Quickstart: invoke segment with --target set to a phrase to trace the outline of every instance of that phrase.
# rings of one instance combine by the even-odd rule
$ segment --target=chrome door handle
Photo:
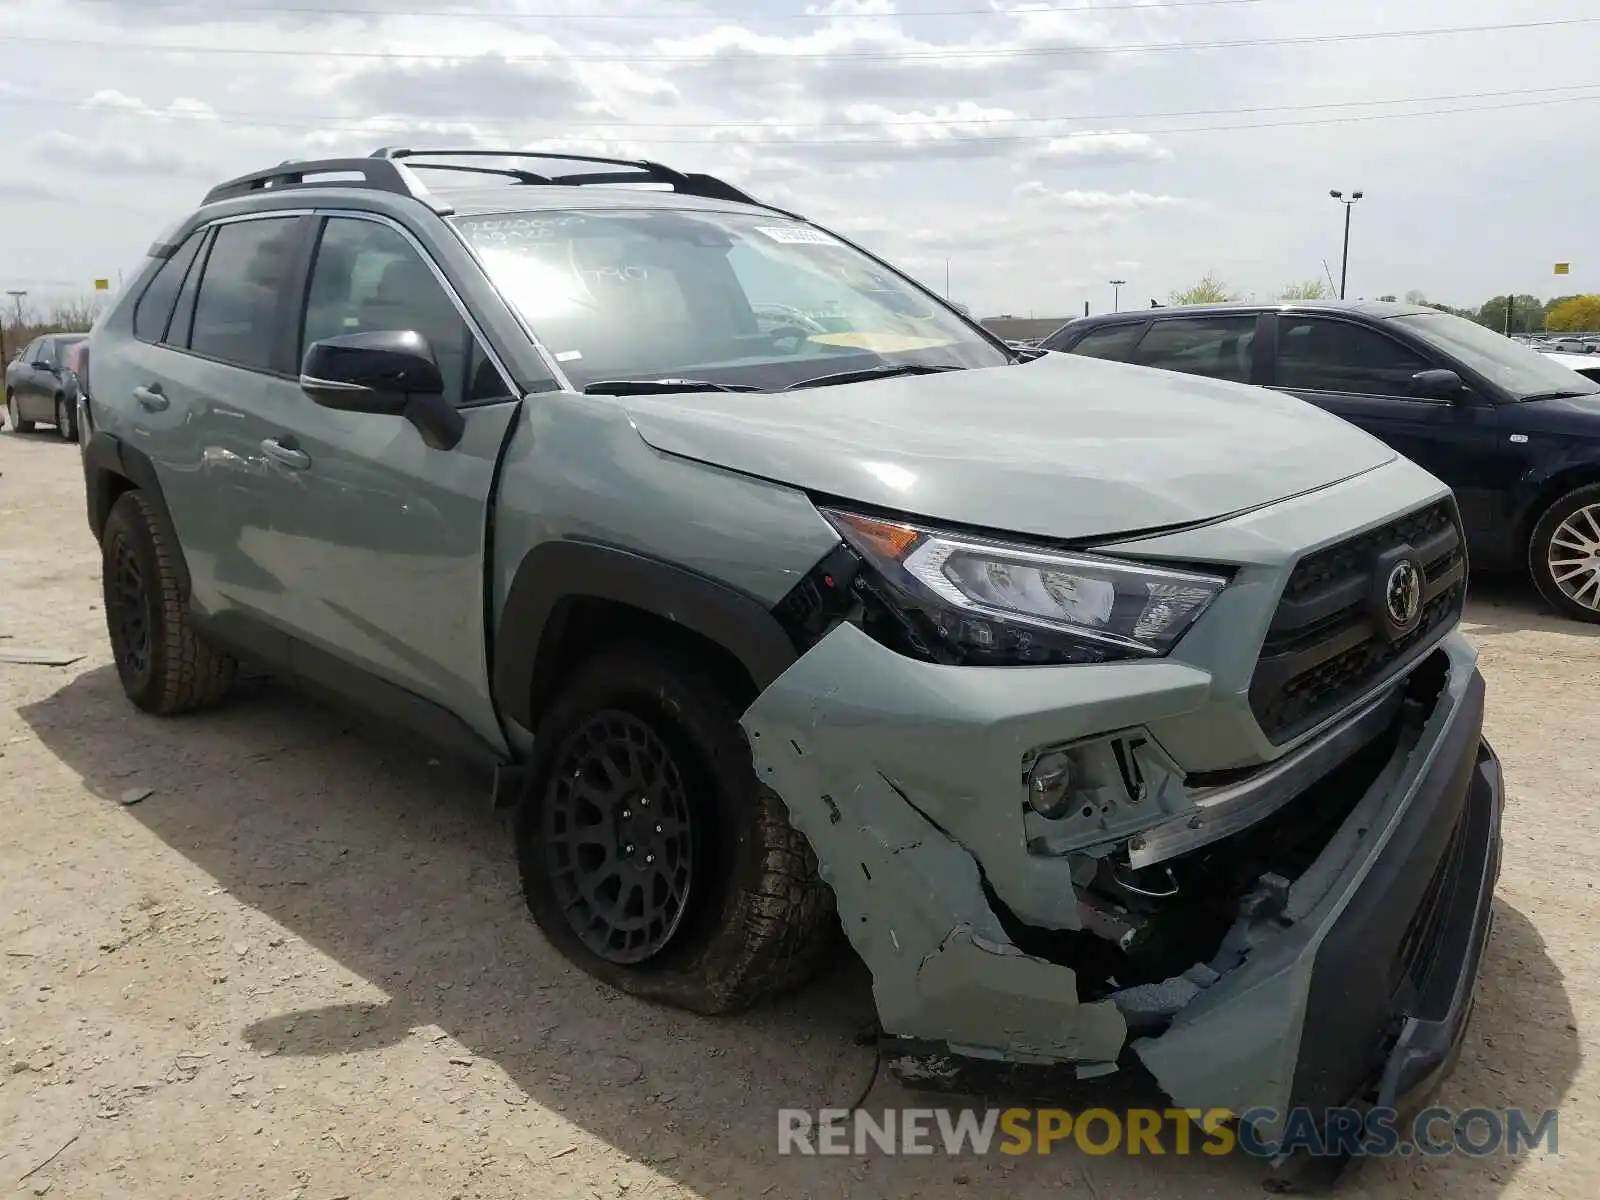
[[[148,386],[138,386],[133,389],[133,396],[140,406],[149,411],[163,411],[169,407],[170,402],[163,392],[159,383],[154,383]]]
[[[261,441],[261,449],[266,455],[285,467],[296,470],[306,470],[311,464],[311,458],[307,453],[294,447],[285,445],[276,438],[268,438]]]

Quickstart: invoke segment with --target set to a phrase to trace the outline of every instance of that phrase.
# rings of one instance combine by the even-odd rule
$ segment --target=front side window
[[[1595,390],[1572,380],[1562,373],[1566,368],[1540,354],[1472,321],[1448,313],[1427,313],[1392,318],[1393,322],[1445,353],[1453,356],[1519,400],[1575,393],[1592,394]],[[1578,343],[1584,353],[1591,349],[1587,344]]]
[[[403,236],[386,225],[367,220],[335,217],[325,223],[312,269],[299,346],[300,356],[314,341],[362,332],[411,331],[421,334],[431,346],[444,382],[446,399],[453,403],[501,396],[507,391],[492,363],[477,345],[465,322],[425,261]]]
[[[271,370],[278,323],[293,267],[293,245],[299,218],[279,217],[226,223],[218,227],[199,282],[189,346],[194,352],[245,368]]]
[[[1011,358],[953,311],[893,271],[812,226],[779,216],[664,209],[599,209],[550,211],[457,218],[457,227],[503,295],[579,387],[602,380],[690,378],[768,390],[833,372],[897,365],[976,367],[1005,365]]]
[[[1285,316],[1279,319],[1277,385],[1285,389],[1401,397],[1411,396],[1412,376],[1432,366],[1426,359],[1390,337],[1352,322],[1322,318]]]
[[[1156,321],[1138,344],[1133,360],[1142,365],[1241,383],[1250,382],[1257,316],[1249,315],[1184,318]]]

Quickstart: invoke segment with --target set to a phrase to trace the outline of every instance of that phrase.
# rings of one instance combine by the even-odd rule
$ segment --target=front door
[[[1498,437],[1498,414],[1487,398],[1469,391],[1456,401],[1422,398],[1411,394],[1411,378],[1419,371],[1450,367],[1428,358],[1410,346],[1362,323],[1323,315],[1280,314],[1277,323],[1272,385],[1314,403],[1366,430],[1449,485],[1455,493],[1471,548],[1484,549],[1493,538],[1498,509],[1496,485],[1502,474],[1500,459],[1507,453]]]
[[[404,418],[333,411],[316,405],[288,377],[271,382],[265,434],[270,471],[282,477],[283,526],[275,554],[290,577],[287,595],[296,673],[338,690],[359,692],[367,680],[378,681],[377,706],[392,709],[410,696],[452,712],[493,749],[504,749],[500,727],[489,695],[485,618],[487,527],[496,464],[520,408],[515,392],[484,350],[416,243],[384,219],[341,215],[326,217],[315,249],[296,348],[298,354],[318,339],[359,332],[410,330],[423,334],[435,352],[449,399],[466,414],[465,437],[452,450],[432,450]]]

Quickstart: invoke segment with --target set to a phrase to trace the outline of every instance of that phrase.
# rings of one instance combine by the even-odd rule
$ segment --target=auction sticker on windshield
[[[889,332],[836,332],[810,335],[807,340],[816,344],[851,348],[881,353],[894,353],[933,348],[951,344],[949,338],[939,338]]]
[[[810,227],[794,225],[774,227],[756,227],[757,231],[777,242],[791,244],[839,245],[838,241],[819,230]]]

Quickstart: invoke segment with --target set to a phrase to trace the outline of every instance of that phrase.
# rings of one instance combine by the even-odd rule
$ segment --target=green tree
[[[1240,298],[1211,272],[1207,272],[1200,281],[1186,289],[1173,290],[1170,294],[1170,300],[1173,305],[1184,305],[1218,303],[1235,300]]]
[[[1525,293],[1513,296],[1499,295],[1482,304],[1473,317],[1479,323],[1491,329],[1512,334],[1537,332],[1543,328],[1545,320],[1544,305],[1537,297]]]
[[[1555,302],[1546,314],[1546,328],[1553,331],[1572,332],[1586,332],[1600,330],[1600,295],[1580,295]]]
[[[1300,282],[1288,284],[1281,288],[1277,298],[1284,301],[1312,301],[1328,299],[1330,295],[1327,285],[1321,279],[1313,279]]]

